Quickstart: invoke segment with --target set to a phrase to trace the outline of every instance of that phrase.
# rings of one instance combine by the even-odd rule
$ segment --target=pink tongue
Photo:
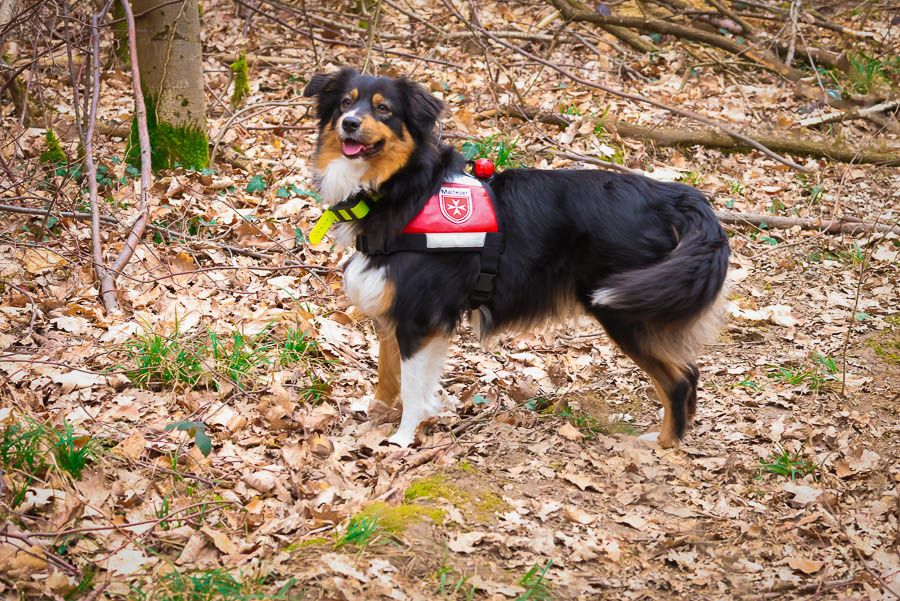
[[[364,145],[354,141],[344,140],[342,143],[342,150],[345,155],[352,156],[359,154],[363,151],[365,147]]]

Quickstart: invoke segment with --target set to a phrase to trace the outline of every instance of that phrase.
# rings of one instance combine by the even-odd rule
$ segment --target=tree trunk
[[[133,0],[136,16],[137,50],[143,90],[148,112],[147,118],[150,135],[152,165],[154,169],[171,168],[177,164],[187,168],[198,169],[208,166],[209,159],[199,14],[197,0],[188,0],[172,3],[168,0]],[[136,128],[133,122],[128,151],[128,161],[135,165],[140,160]]]

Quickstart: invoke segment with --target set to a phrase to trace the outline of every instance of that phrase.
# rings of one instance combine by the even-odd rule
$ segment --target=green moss
[[[456,465],[457,469],[463,472],[470,473],[478,471],[469,461],[463,460]]]
[[[46,150],[39,155],[39,160],[41,164],[54,165],[66,164],[68,161],[68,157],[63,149],[59,140],[52,130],[47,129],[45,136],[45,142]]]
[[[428,519],[436,525],[443,525],[444,511],[440,509],[417,504],[411,504],[405,503],[393,506],[381,501],[376,501],[366,506],[359,515],[366,517],[376,517],[379,528],[392,534],[402,534],[406,527],[413,523]]]
[[[449,502],[471,519],[482,522],[492,520],[496,513],[508,509],[509,505],[496,493],[481,489],[469,490],[449,480],[445,475],[437,474],[436,475],[415,481],[407,488],[404,494],[404,499],[408,502],[418,499],[431,500],[441,498]]]
[[[250,93],[249,80],[249,69],[245,53],[242,51],[237,60],[230,64],[230,68],[234,75],[234,87],[231,99],[231,105],[236,108],[242,104],[244,99]]]
[[[889,363],[900,365],[900,337],[895,335],[880,339],[872,338],[867,341],[867,345],[871,347],[880,358]]]
[[[144,96],[147,114],[147,123],[151,149],[151,162],[153,171],[173,168],[177,164],[188,169],[202,169],[209,165],[209,145],[207,133],[195,127],[174,126],[164,122],[158,122],[155,99],[149,95]],[[126,150],[126,160],[131,166],[140,167],[140,149],[136,119],[132,118],[131,132]]]
[[[289,553],[314,546],[329,546],[333,544],[333,541],[323,537],[313,537],[315,538],[308,539],[291,544],[285,547],[284,551]]]

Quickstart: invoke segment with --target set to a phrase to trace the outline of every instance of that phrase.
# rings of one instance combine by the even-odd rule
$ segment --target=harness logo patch
[[[440,188],[439,196],[441,213],[448,221],[456,224],[460,224],[469,220],[473,212],[473,206],[471,190],[467,187],[446,186]]]

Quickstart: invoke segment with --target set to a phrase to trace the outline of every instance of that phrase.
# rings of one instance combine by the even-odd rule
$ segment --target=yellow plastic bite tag
[[[326,210],[319,219],[310,233],[308,238],[310,243],[315,245],[320,243],[331,226],[339,220],[337,216],[330,210]]]

